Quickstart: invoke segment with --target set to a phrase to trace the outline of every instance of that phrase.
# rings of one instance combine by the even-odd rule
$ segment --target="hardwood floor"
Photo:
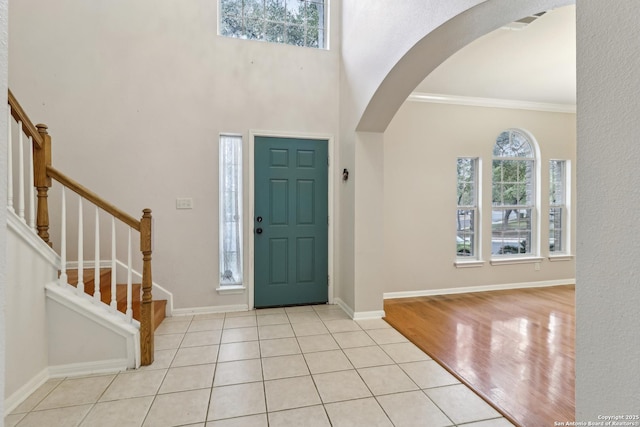
[[[554,426],[554,421],[574,421],[575,414],[575,286],[558,286],[554,287],[384,300],[385,320],[496,408],[515,424],[524,427]]]

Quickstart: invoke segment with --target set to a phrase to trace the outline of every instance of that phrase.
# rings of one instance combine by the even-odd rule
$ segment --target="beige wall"
[[[384,190],[385,292],[397,292],[455,288],[460,287],[527,283],[571,279],[575,277],[574,261],[550,262],[544,242],[548,241],[547,222],[548,196],[548,160],[553,159],[565,159],[575,164],[576,136],[575,114],[557,113],[424,103],[408,101],[400,109],[384,135]],[[485,265],[477,268],[458,268],[454,266],[455,257],[456,157],[479,157],[483,163],[481,176],[484,211],[489,212],[491,201],[491,162],[493,145],[498,134],[509,128],[518,128],[530,132],[536,139],[540,148],[541,184],[541,255],[545,257],[538,271],[534,271],[534,264],[492,266],[489,262],[491,253],[490,236],[485,232],[482,241],[482,252]],[[483,215],[482,230],[490,230],[491,223],[490,215]],[[575,231],[575,212],[571,222]],[[575,248],[575,239],[570,247]]]
[[[217,295],[218,282],[218,136],[222,131],[243,134],[247,154],[250,129],[295,134],[337,135],[338,124],[339,28],[338,23],[339,1],[331,2],[331,50],[320,50],[219,37],[217,33],[217,2],[208,0],[159,0],[91,2],[80,0],[21,0],[11,4],[10,87],[35,121],[48,123],[53,139],[53,162],[58,168],[137,217],[145,206],[153,209],[155,235],[153,261],[153,280],[174,293],[176,308],[240,305],[248,304],[248,292],[238,295]],[[253,233],[248,216],[250,199],[245,191],[245,248]],[[194,210],[175,210],[176,197],[193,197]],[[246,180],[249,161],[245,154]]]

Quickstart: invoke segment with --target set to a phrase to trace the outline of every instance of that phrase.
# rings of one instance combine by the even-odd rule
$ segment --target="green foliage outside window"
[[[220,34],[224,36],[256,40],[318,48],[325,48],[325,0],[220,0]]]

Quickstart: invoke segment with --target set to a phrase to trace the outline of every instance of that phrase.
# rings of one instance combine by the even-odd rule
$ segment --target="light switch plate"
[[[193,209],[193,199],[191,198],[177,198],[176,201],[176,209]]]

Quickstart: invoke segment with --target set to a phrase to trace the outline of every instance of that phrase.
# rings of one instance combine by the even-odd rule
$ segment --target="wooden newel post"
[[[38,147],[36,143],[33,146],[34,172],[34,184],[37,190],[37,214],[36,223],[39,236],[50,246],[53,246],[49,239],[49,226],[48,203],[48,190],[51,186],[51,179],[47,174],[47,166],[51,166],[51,138],[47,131],[48,127],[44,124],[35,125],[42,139],[42,147]]]
[[[140,328],[141,350],[141,364],[145,366],[153,363],[154,359],[154,336],[152,290],[152,270],[151,266],[152,250],[152,218],[150,209],[144,209],[140,224],[140,246],[143,257],[142,288],[142,298]]]

